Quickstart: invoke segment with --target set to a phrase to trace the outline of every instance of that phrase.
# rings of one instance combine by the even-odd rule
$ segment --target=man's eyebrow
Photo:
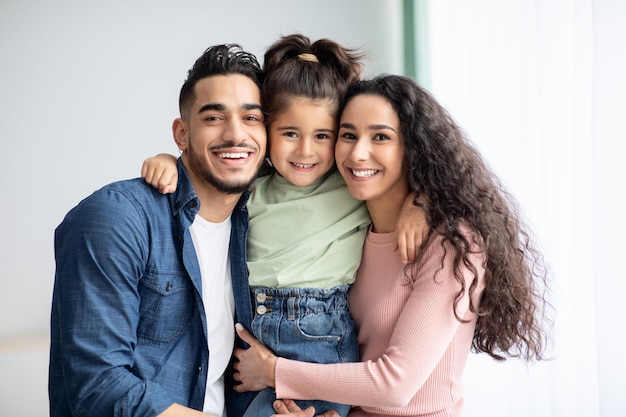
[[[209,103],[204,105],[199,108],[198,113],[201,113],[207,111],[224,111],[226,107],[222,104],[216,103]]]
[[[252,103],[250,104],[245,104],[241,107],[245,110],[257,110],[261,111],[262,109],[260,104]]]
[[[200,107],[198,111],[199,114],[206,111],[223,111],[227,109],[223,104],[217,103],[209,103]],[[261,111],[261,107],[260,104],[253,103],[249,104],[245,104],[240,107],[244,110],[257,110]]]

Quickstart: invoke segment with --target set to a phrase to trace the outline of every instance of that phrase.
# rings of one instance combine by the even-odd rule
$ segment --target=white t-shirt
[[[230,217],[222,223],[212,223],[196,215],[190,230],[200,268],[202,279],[202,297],[207,320],[207,328],[209,355],[208,377],[203,411],[218,416],[226,416],[224,393],[224,374],[232,355],[235,335],[234,328],[234,303],[229,256],[229,245],[231,230],[231,222]]]

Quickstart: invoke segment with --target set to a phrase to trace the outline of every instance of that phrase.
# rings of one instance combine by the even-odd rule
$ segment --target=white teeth
[[[377,170],[371,169],[369,170],[352,170],[352,174],[356,177],[358,177],[362,178],[372,176],[378,172]]]
[[[292,164],[298,168],[302,169],[306,169],[310,168],[314,166],[314,164],[307,164],[295,163],[295,162]]]
[[[218,153],[217,156],[221,158],[228,159],[234,159],[247,158],[250,154],[246,152],[240,152],[238,153]]]

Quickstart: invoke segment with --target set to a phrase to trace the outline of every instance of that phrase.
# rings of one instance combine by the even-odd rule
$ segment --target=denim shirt
[[[183,164],[178,160],[179,182],[176,193],[163,195],[139,178],[110,184],[95,192],[70,211],[55,232],[56,269],[51,318],[51,339],[49,377],[50,416],[156,416],[175,402],[202,411],[207,377],[208,357],[206,316],[203,308],[200,271],[189,228],[201,206]],[[230,241],[230,258],[237,319],[248,328],[252,317],[245,260],[246,239],[248,224],[245,192],[232,213],[232,229]]]

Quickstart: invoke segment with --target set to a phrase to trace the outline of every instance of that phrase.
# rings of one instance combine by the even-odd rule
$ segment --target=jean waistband
[[[349,285],[344,285],[329,290],[314,288],[282,288],[250,287],[255,314],[281,314],[286,311],[289,316],[297,315],[321,313],[339,310],[348,310],[348,296]]]

